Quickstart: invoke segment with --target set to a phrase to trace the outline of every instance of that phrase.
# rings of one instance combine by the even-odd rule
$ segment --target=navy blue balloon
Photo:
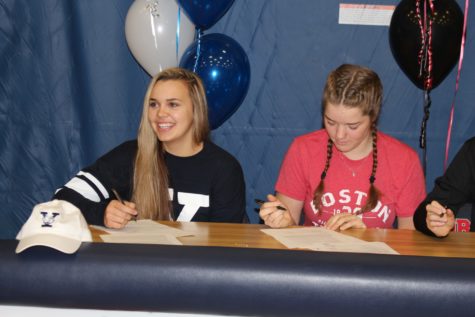
[[[199,58],[197,64],[196,61],[198,41],[196,41],[189,46],[181,58],[180,66],[198,74],[202,80],[206,90],[206,95],[208,103],[209,114],[209,118],[211,129],[215,129],[222,125],[238,108],[246,96],[249,87],[250,79],[250,66],[247,55],[239,43],[230,37],[223,34],[215,33],[205,35],[201,37]]]
[[[197,29],[203,30],[207,29],[216,23],[227,11],[231,6],[235,0],[176,0],[183,9],[187,15],[194,24]]]

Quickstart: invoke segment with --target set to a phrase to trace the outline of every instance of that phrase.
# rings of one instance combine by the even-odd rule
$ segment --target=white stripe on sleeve
[[[86,172],[81,171],[77,174],[80,175],[82,175],[86,177],[89,180],[94,183],[101,192],[105,199],[108,199],[109,197],[108,191],[106,189],[98,179],[91,174]]]

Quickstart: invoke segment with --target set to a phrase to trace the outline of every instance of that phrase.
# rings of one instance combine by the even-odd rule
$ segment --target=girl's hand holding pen
[[[441,237],[447,236],[454,227],[455,223],[455,217],[453,211],[445,207],[435,200],[430,203],[426,207],[427,214],[426,219],[427,226],[436,236]]]
[[[294,224],[294,222],[287,207],[284,207],[282,202],[273,195],[268,194],[267,197],[268,201],[266,202],[256,199],[256,203],[260,205],[259,215],[263,220],[265,224],[273,228],[278,228],[287,227]]]
[[[138,213],[135,207],[135,203],[123,201],[118,194],[114,189],[114,194],[117,199],[111,200],[107,206],[105,210],[104,217],[104,223],[106,227],[117,229],[120,229],[126,226],[128,222],[135,219]]]

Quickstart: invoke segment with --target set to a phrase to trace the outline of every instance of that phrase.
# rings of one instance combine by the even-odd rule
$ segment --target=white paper
[[[280,242],[289,248],[300,248],[317,243],[325,242],[326,243],[360,243],[362,240],[320,227],[302,227],[300,228],[272,229],[261,229],[262,232],[272,236]]]
[[[112,234],[100,235],[101,239],[105,242],[110,243],[128,243],[135,244],[133,243],[142,244],[152,244],[175,245],[183,245],[175,236],[165,234],[143,233],[145,234],[137,233],[133,233],[131,234]]]
[[[341,252],[362,253],[385,254],[400,254],[391,248],[385,243],[381,242],[368,242],[364,241],[363,243],[352,244],[332,243],[316,243],[308,246],[309,249],[317,251],[334,252]]]
[[[92,227],[102,230],[110,234],[143,234],[147,233],[154,234],[170,235],[176,237],[188,236],[193,234],[180,229],[178,229],[165,225],[159,223],[155,221],[147,219],[142,219],[135,221],[130,221],[124,228],[120,229],[113,229],[101,226],[92,225]]]
[[[339,24],[364,25],[370,25],[389,26],[395,7],[394,5],[380,5],[360,4],[356,4],[340,3],[339,10]]]
[[[386,254],[399,254],[383,242],[369,242],[340,233],[320,227],[301,227],[299,228],[275,229],[261,229],[261,231],[273,237],[288,248],[295,249],[308,249],[318,251],[341,252],[371,253]]]

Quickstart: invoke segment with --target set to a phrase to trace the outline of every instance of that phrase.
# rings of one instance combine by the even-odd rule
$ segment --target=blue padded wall
[[[0,140],[0,197],[1,207],[0,238],[13,238],[35,204],[50,199],[52,193],[81,168],[121,142],[135,137],[145,88],[150,78],[136,62],[128,49],[124,33],[124,20],[132,0],[73,1],[67,0],[0,0],[0,124],[3,136]],[[417,149],[423,110],[423,93],[406,78],[393,59],[389,46],[387,26],[338,25],[339,1],[309,0],[236,0],[225,16],[204,34],[216,32],[230,36],[239,42],[248,55],[251,66],[251,84],[246,98],[235,114],[212,134],[214,141],[236,156],[243,166],[247,187],[247,210],[252,223],[258,221],[253,198],[272,192],[283,155],[294,137],[321,127],[320,108],[321,94],[327,73],[342,63],[362,64],[374,69],[381,77],[385,91],[384,104],[379,126],[380,130],[396,137]],[[427,188],[431,189],[434,178],[442,173],[449,112],[455,89],[456,67],[444,82],[431,92],[432,105],[428,128]],[[451,159],[465,139],[475,135],[475,86],[475,53],[473,27],[473,14],[469,15],[465,56],[456,107],[450,152]],[[377,4],[396,5],[399,1],[379,0]],[[374,4],[374,1],[348,1],[343,2]],[[457,0],[462,8],[465,1]]]

